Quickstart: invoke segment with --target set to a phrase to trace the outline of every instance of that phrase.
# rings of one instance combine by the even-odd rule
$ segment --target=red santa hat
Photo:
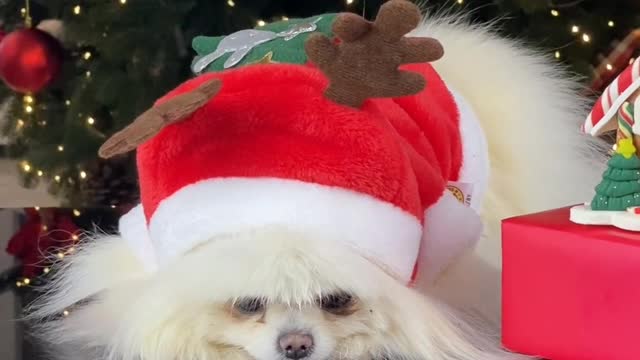
[[[434,39],[402,37],[419,22],[419,14],[412,4],[396,0],[384,5],[375,24],[349,14],[336,22],[361,35],[357,38],[336,31],[343,41],[338,45],[319,35],[307,41],[307,51],[315,66],[280,64],[262,64],[202,75],[177,87],[134,123],[105,143],[100,153],[107,157],[137,148],[142,205],[123,218],[120,227],[123,237],[129,240],[151,270],[207,241],[214,241],[216,236],[277,225],[325,239],[344,243],[400,280],[409,283],[416,276],[416,265],[422,263],[434,274],[443,267],[450,257],[471,244],[480,234],[480,222],[476,211],[487,180],[487,153],[483,135],[468,105],[450,90],[429,64],[402,65],[395,60],[417,63],[438,59],[443,50]],[[384,31],[385,41],[394,40],[381,54],[356,56],[355,51],[368,46],[349,46],[351,42],[374,43]],[[392,24],[389,20],[400,15],[402,21]],[[410,14],[407,28],[407,8]]]

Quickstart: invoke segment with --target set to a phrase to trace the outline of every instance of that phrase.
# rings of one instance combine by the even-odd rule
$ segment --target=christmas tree
[[[618,122],[618,139],[613,157],[608,162],[607,169],[604,173],[602,182],[596,188],[596,193],[591,204],[591,210],[625,211],[629,207],[640,206],[640,161],[634,141],[638,136],[633,131],[633,126],[635,122],[634,115],[634,106],[629,102],[625,102],[620,109],[617,116]]]
[[[30,5],[17,0],[0,2],[4,33],[9,33],[24,26],[25,17],[30,14],[36,27],[48,20],[62,29],[58,38],[64,48],[62,71],[56,81],[41,91],[27,95],[0,86],[0,97],[9,109],[3,130],[11,142],[9,154],[18,161],[25,186],[44,183],[69,206],[116,206],[122,203],[135,201],[136,184],[133,156],[105,161],[97,159],[97,149],[103,141],[151,106],[154,100],[179,83],[193,75],[190,68],[196,54],[189,43],[197,36],[223,36],[243,29],[264,27],[273,22],[297,18],[308,18],[318,14],[351,11],[373,18],[383,0],[326,0],[306,1],[284,0],[81,0],[30,0]],[[501,18],[499,29],[506,35],[521,38],[530,45],[546,51],[550,58],[567,65],[572,70],[589,78],[618,39],[622,39],[640,25],[640,2],[628,0],[614,4],[596,0],[574,1],[555,0],[546,2],[530,0],[434,0],[427,3],[431,11],[470,12],[473,21],[484,22]],[[622,69],[609,64],[612,75]]]
[[[632,143],[632,139],[623,139],[618,143],[616,153],[609,161],[607,170],[604,172],[602,181],[596,188],[596,194],[591,204],[591,209],[596,210],[623,211],[630,207],[640,206],[640,159],[636,154],[636,150]]]

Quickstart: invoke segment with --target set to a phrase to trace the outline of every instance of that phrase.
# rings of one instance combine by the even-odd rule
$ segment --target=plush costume
[[[420,21],[420,13],[412,3],[394,0],[383,6],[374,24],[352,14],[339,15],[332,24],[334,38],[294,24],[289,36],[308,36],[304,63],[251,63],[234,66],[253,50],[231,45],[232,51],[219,51],[213,58],[225,63],[223,71],[207,72],[183,84],[159,100],[154,107],[104,145],[100,153],[107,157],[138,147],[137,154],[142,204],[122,219],[120,230],[151,272],[168,261],[219,235],[282,224],[293,230],[321,235],[330,247],[332,241],[342,241],[407,285],[420,273],[433,279],[458,253],[471,246],[481,233],[481,222],[477,213],[487,181],[488,159],[485,139],[469,105],[448,86],[427,62],[442,57],[442,47],[435,39],[403,37]],[[193,66],[202,71],[202,61]]]

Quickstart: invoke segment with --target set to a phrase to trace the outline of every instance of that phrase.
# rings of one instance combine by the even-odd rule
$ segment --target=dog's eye
[[[354,311],[351,311],[355,302],[354,297],[350,294],[343,292],[338,293],[330,294],[320,299],[320,305],[323,310],[336,315],[349,315]]]
[[[240,299],[234,303],[234,308],[241,313],[249,315],[252,315],[263,312],[265,308],[265,303],[262,299],[256,298],[244,298]]]

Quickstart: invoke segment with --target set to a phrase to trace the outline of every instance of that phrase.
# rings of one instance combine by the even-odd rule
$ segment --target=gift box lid
[[[550,230],[581,235],[581,238],[588,238],[596,240],[609,242],[611,241],[624,243],[636,247],[640,247],[640,233],[623,230],[610,226],[595,226],[591,225],[587,226],[574,223],[569,220],[571,206],[537,213],[514,217],[503,220],[503,226],[516,225],[514,226],[535,227],[543,228]],[[581,239],[576,237],[566,239],[569,241],[577,241]]]

